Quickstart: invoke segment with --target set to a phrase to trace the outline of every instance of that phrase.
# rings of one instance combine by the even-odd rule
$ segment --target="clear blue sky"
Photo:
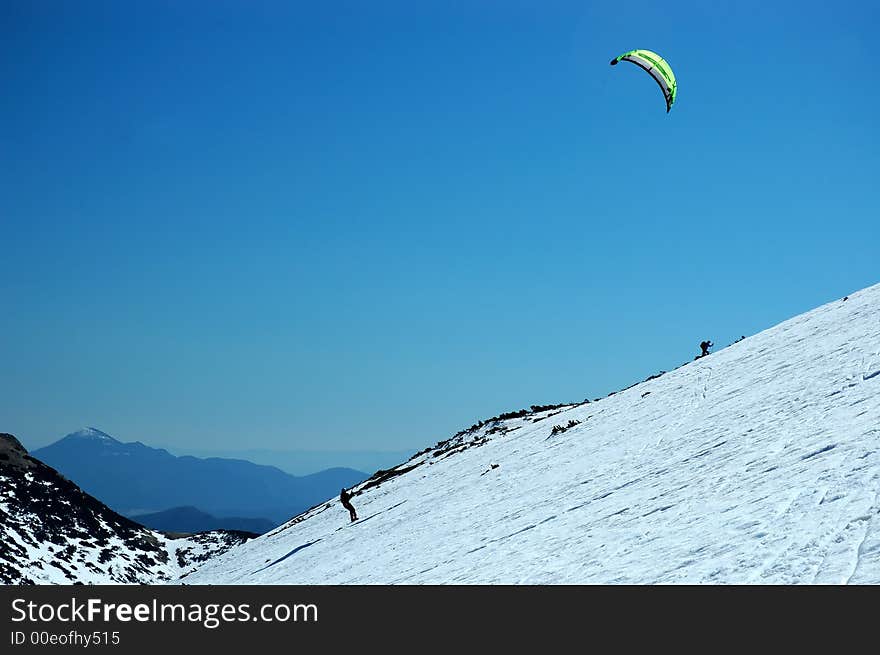
[[[95,425],[120,438],[192,448],[421,448],[500,411],[601,395],[692,358],[705,337],[722,345],[878,281],[878,126],[880,79],[874,48],[880,15],[877,2],[512,2],[389,2],[255,3],[241,2],[3,2],[0,6],[0,286],[0,427],[36,448],[84,425]],[[611,57],[638,47],[656,50],[672,64],[679,81],[678,101],[668,116],[657,84],[632,64],[609,67]]]

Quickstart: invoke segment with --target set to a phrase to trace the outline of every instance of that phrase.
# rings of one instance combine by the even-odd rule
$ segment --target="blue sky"
[[[878,272],[878,68],[870,50],[880,11],[872,2],[403,2],[249,3],[243,2],[4,2],[0,8],[0,304],[4,313],[0,347],[0,426],[34,448],[88,424],[121,438],[193,448],[419,449],[498,411],[599,396],[692,358],[704,337],[722,345],[880,280]],[[668,116],[657,84],[633,65],[608,66],[611,57],[638,46],[655,50],[671,62],[679,81],[678,101]]]

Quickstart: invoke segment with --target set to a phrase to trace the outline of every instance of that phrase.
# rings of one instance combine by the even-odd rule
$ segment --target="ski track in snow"
[[[562,409],[547,420],[533,421],[534,415],[499,422],[512,431],[487,434],[493,423],[463,435],[462,444],[486,437],[487,442],[446,457],[427,452],[406,463],[421,466],[363,492],[352,500],[363,521],[348,525],[348,513],[333,499],[262,537],[246,543],[210,561],[186,579],[189,584],[351,584],[762,583],[876,584],[880,582],[880,293],[879,284],[811,311],[661,376],[595,402]],[[571,420],[581,423],[548,439],[553,425]]]

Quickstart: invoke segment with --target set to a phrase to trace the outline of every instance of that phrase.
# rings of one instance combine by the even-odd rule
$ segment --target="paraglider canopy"
[[[659,85],[665,97],[668,113],[675,101],[677,90],[677,85],[675,77],[669,64],[658,54],[650,50],[636,49],[622,54],[609,62],[613,66],[622,61],[628,61],[635,64],[649,73]]]

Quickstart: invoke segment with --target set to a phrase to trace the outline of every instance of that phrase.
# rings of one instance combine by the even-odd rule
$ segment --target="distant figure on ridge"
[[[351,505],[350,500],[353,496],[347,492],[345,488],[341,488],[340,500],[344,508],[348,510],[350,514],[351,521],[353,522],[358,519],[355,508]]]
[[[709,350],[714,344],[709,340],[701,342],[700,347],[702,351],[700,357],[703,357],[709,354]]]

